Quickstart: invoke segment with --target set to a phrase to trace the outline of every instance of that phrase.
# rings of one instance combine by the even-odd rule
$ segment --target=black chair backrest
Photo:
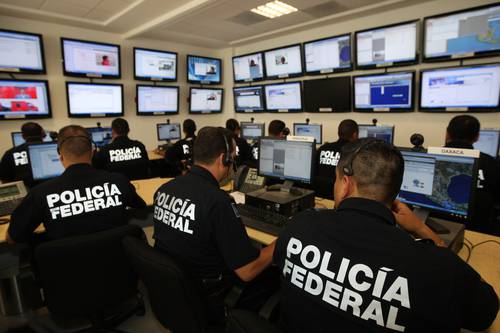
[[[124,247],[134,268],[147,288],[152,309],[158,321],[166,328],[176,333],[196,333],[206,331],[207,326],[206,313],[202,301],[194,284],[167,254],[163,253],[136,239],[128,237],[123,240]]]
[[[108,230],[81,236],[71,237],[44,243],[37,247],[35,251],[35,259],[38,267],[47,307],[52,314],[72,316],[89,316],[98,315],[116,307],[137,295],[138,278],[130,264],[123,249],[121,241],[126,235],[138,239],[145,238],[144,233],[140,227],[135,225],[127,225]]]

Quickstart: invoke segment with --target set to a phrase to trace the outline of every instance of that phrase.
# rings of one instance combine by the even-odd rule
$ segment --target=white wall
[[[418,132],[424,135],[426,141],[424,145],[442,145],[447,124],[455,114],[432,114],[419,112],[386,114],[382,113],[350,113],[328,114],[305,113],[295,114],[234,114],[232,100],[226,99],[226,113],[229,117],[232,111],[236,118],[240,120],[248,120],[253,117],[268,124],[272,119],[281,118],[292,129],[293,122],[304,122],[306,118],[310,118],[311,122],[323,124],[323,140],[332,141],[337,139],[337,127],[340,121],[347,118],[355,119],[358,123],[370,124],[373,118],[377,118],[380,124],[392,124],[396,125],[395,134],[395,145],[410,146],[409,138],[411,134]],[[356,31],[373,27],[416,19],[437,14],[490,3],[495,1],[475,0],[436,0],[413,6],[341,22],[321,27],[306,30],[271,39],[235,47],[232,50],[232,55],[239,55],[277,47]],[[500,128],[500,113],[491,113],[489,114],[475,114],[483,127],[491,127]],[[446,66],[457,66],[458,61],[441,63],[428,64],[390,69],[389,71],[395,71],[407,69],[417,69]],[[336,74],[330,76],[356,75],[381,72],[384,70],[370,70]],[[466,61],[463,64],[500,61],[500,57]],[[296,80],[303,80],[321,78],[322,76],[297,78]],[[226,63],[231,60],[228,56]],[[418,97],[414,100],[418,104]],[[231,69],[226,67],[226,72]],[[227,87],[229,91],[231,87]]]
[[[67,114],[65,81],[79,81],[88,82],[90,80],[63,76],[61,58],[60,37],[66,37],[121,44],[122,78],[119,80],[94,80],[98,82],[124,83],[125,118],[129,121],[131,129],[130,137],[139,139],[149,148],[154,148],[158,144],[156,133],[156,123],[165,121],[167,116],[136,117],[135,92],[135,84],[151,84],[147,82],[134,81],[133,74],[133,46],[178,52],[178,82],[172,83],[160,83],[160,85],[180,85],[180,111],[179,115],[169,117],[172,122],[180,122],[184,119],[190,117],[195,120],[199,128],[206,125],[221,125],[225,120],[226,115],[189,115],[187,99],[189,94],[189,86],[186,79],[186,54],[202,55],[220,57],[224,54],[222,50],[215,50],[176,43],[148,40],[124,40],[116,34],[97,31],[4,16],[0,16],[0,27],[3,28],[42,34],[44,39],[45,56],[47,71],[47,75],[14,75],[18,79],[28,78],[39,79],[48,79],[53,118],[49,119],[36,120],[47,130],[57,130],[63,126],[70,124],[79,124],[85,126],[94,126],[98,120],[103,126],[110,125],[113,118],[96,118],[92,119],[68,118]],[[0,155],[11,146],[10,132],[19,131],[21,125],[27,120],[6,120],[0,122]],[[0,77],[8,78],[7,74],[0,73]],[[231,94],[225,97],[232,98]]]

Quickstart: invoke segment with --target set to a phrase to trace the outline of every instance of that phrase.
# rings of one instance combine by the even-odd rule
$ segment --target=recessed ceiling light
[[[281,1],[276,0],[276,1],[269,2],[264,5],[251,9],[251,12],[270,18],[274,18],[294,12],[298,11],[298,9]]]

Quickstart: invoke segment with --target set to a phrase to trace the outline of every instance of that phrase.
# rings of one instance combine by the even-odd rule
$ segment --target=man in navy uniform
[[[191,119],[185,119],[182,125],[182,129],[185,137],[174,144],[165,152],[165,159],[168,167],[172,176],[176,176],[180,175],[184,172],[185,173],[190,167],[192,163],[193,149],[194,142],[196,138],[196,123]]]

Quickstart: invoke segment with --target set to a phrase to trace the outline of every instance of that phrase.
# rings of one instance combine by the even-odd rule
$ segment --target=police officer
[[[252,304],[241,305],[252,307],[259,295],[266,295],[266,290],[272,290],[272,283],[262,283],[256,277],[271,264],[274,243],[260,251],[252,246],[238,212],[229,195],[219,188],[219,181],[228,177],[232,170],[235,156],[235,143],[231,133],[224,128],[205,127],[199,133],[194,146],[194,165],[189,173],[162,185],[155,194],[154,215],[154,228],[155,248],[165,252],[184,268],[190,277],[200,283],[202,292],[208,297],[213,318],[220,320],[224,315],[222,298],[233,285],[244,287],[242,299],[253,299]],[[247,294],[255,292],[257,298]],[[251,282],[246,285],[242,282]]]
[[[30,144],[43,142],[43,138],[45,137],[45,133],[43,129],[39,124],[32,122],[28,122],[22,125],[21,130],[22,136],[25,141],[25,143],[7,150],[4,154],[0,162],[0,178],[3,182],[24,181],[25,185],[29,187],[34,186],[35,182],[32,177],[28,154],[28,147]]]
[[[92,150],[92,143],[88,133],[82,126],[70,125],[61,129],[58,134],[58,145],[61,162],[65,169],[62,175],[54,179],[43,183],[33,188],[11,215],[11,220],[7,235],[8,241],[17,243],[31,241],[35,229],[43,222],[47,238],[52,240],[70,236],[85,234],[126,224],[126,207],[145,208],[145,202],[138,196],[133,185],[122,175],[96,169],[91,166]]]
[[[317,158],[315,168],[315,174],[313,186],[316,193],[319,197],[332,198],[333,196],[333,185],[335,182],[335,173],[336,167],[341,155],[342,149],[347,143],[352,142],[358,139],[359,132],[358,125],[354,120],[346,119],[341,122],[338,127],[338,136],[339,138],[336,142],[323,144],[317,151]]]
[[[196,123],[191,119],[186,119],[183,123],[182,128],[185,138],[178,141],[166,150],[165,159],[168,167],[172,176],[177,176],[188,170],[192,163],[192,158],[193,148],[194,142],[196,138]]]
[[[470,217],[467,228],[473,230],[485,233],[492,233],[500,235],[500,226],[495,221],[495,215],[494,204],[500,202],[500,162],[494,158],[484,153],[480,153],[479,161],[477,185],[472,197]],[[466,149],[474,149],[473,144],[479,139],[480,129],[480,123],[475,117],[468,115],[461,115],[453,118],[450,122],[447,128],[446,139],[446,147]]]
[[[249,163],[252,161],[252,157],[251,148],[247,141],[240,137],[241,132],[241,128],[239,122],[235,119],[228,119],[226,122],[226,129],[233,133],[233,137],[236,143],[236,158],[235,162],[238,167]]]
[[[101,148],[95,154],[92,162],[94,167],[107,170],[107,171],[120,173],[127,177],[129,180],[149,178],[150,173],[149,166],[149,160],[146,148],[140,141],[132,140],[128,137],[129,130],[129,123],[124,119],[118,118],[112,121],[112,141],[108,144]]]
[[[495,319],[498,309],[498,298],[493,288],[489,285],[465,262],[446,248],[439,247],[431,242],[416,242],[409,233],[442,244],[441,240],[413,214],[409,208],[395,199],[403,180],[404,160],[397,150],[383,141],[371,139],[362,139],[345,146],[336,170],[337,176],[334,188],[336,210],[307,211],[297,215],[279,237],[273,259],[282,273],[283,282],[282,313],[287,332],[327,332],[332,330],[351,333],[364,332],[405,332],[409,333],[436,332],[444,333],[457,332],[462,328],[478,331],[486,329]]]

